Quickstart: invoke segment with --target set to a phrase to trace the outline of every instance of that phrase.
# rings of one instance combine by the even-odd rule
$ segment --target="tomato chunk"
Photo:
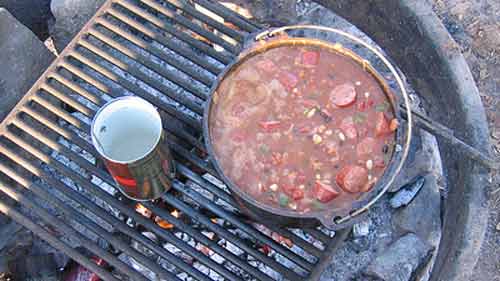
[[[375,123],[375,135],[378,136],[382,136],[386,134],[391,133],[388,121],[383,112],[378,112],[377,115]]]
[[[259,121],[259,126],[263,129],[268,132],[278,129],[280,127],[281,123],[280,121],[261,121],[260,123]]]
[[[257,68],[269,74],[275,73],[277,72],[277,68],[276,64],[272,61],[268,59],[263,59],[265,60],[258,61],[256,64]]]
[[[290,90],[295,87],[298,83],[299,81],[298,77],[294,73],[286,71],[281,71],[278,76],[278,79],[281,84],[286,88],[289,90]]]
[[[352,104],[356,101],[356,93],[354,85],[351,83],[345,83],[343,84],[335,87],[332,91],[330,95],[330,102],[339,107],[346,107],[351,105]]]
[[[319,59],[320,55],[319,52],[313,51],[306,51],[302,53],[302,64],[309,65],[316,65],[319,63]]]
[[[332,200],[337,197],[340,193],[340,192],[336,190],[330,185],[320,181],[316,181],[313,190],[314,197],[319,201],[323,203],[326,203]]]
[[[360,158],[368,156],[373,155],[375,150],[375,147],[377,143],[375,139],[371,137],[368,137],[364,139],[357,145],[357,154]]]
[[[344,119],[343,119],[340,125],[340,128],[348,139],[353,139],[357,138],[358,135],[357,130],[354,124],[353,118],[352,117],[348,117]]]
[[[368,180],[368,172],[366,168],[360,166],[354,165],[348,165],[343,167],[341,171],[337,174],[336,179],[337,184],[345,191],[351,193],[355,193],[360,192],[367,182]]]
[[[301,189],[296,187],[296,186],[288,184],[284,184],[282,188],[283,188],[283,192],[288,196],[294,200],[300,200],[304,198],[304,191]]]

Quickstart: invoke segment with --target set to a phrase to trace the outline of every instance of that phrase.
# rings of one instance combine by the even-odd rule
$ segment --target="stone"
[[[369,234],[371,225],[372,223],[370,219],[367,219],[353,225],[353,236],[356,238],[367,236]]]
[[[6,9],[0,8],[0,51],[0,66],[0,92],[2,96],[0,103],[0,120],[3,120],[10,111],[30,88],[52,61],[54,57],[40,40],[26,27],[14,18]]]
[[[390,245],[388,249],[384,251],[371,262],[364,272],[364,275],[386,281],[410,281],[414,273],[415,273],[427,259],[433,248],[414,234],[409,233]]]
[[[391,207],[395,209],[404,206],[408,205],[415,197],[424,185],[425,181],[425,178],[421,176],[418,176],[416,180],[404,186],[390,199],[390,203]]]
[[[435,247],[439,244],[441,229],[441,197],[439,191],[439,187],[437,183],[437,178],[433,174],[429,174],[424,177],[425,183],[421,190],[409,205],[396,211],[392,219],[392,223],[398,235],[401,235],[408,232],[412,232],[431,245]]]
[[[0,0],[0,6],[6,9],[20,22],[27,27],[41,40],[45,40],[49,36],[48,27],[48,22],[52,19],[52,15],[50,11],[50,0]]]
[[[61,52],[97,11],[106,0],[87,0],[83,1],[79,0],[52,0],[50,8],[55,18],[55,22],[49,26],[50,33],[53,38],[56,49]]]
[[[432,160],[433,162],[432,154],[425,150],[420,150],[415,153],[414,161],[409,161],[404,164],[403,168],[398,175],[389,190],[391,192],[396,192],[400,190],[404,186],[415,180],[417,177],[427,173],[432,172]]]

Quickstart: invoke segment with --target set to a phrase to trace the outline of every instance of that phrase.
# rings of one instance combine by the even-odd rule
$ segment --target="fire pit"
[[[251,221],[239,213],[226,187],[222,185],[208,160],[201,137],[201,115],[208,91],[218,73],[236,57],[245,38],[263,27],[245,19],[215,2],[196,0],[194,6],[184,1],[124,1],[107,1],[1,125],[0,151],[3,156],[0,167],[3,177],[0,190],[20,203],[21,208],[1,202],[0,210],[79,263],[96,273],[104,280],[116,280],[125,276],[133,280],[283,280],[318,280],[350,230],[331,232],[324,229],[278,229]],[[450,45],[450,38],[430,9],[419,1],[392,1],[381,4],[377,1],[319,1],[364,30],[395,60],[425,103],[430,116],[454,129],[456,135],[476,147],[487,147],[487,129],[477,91],[463,59]],[[173,186],[174,191],[164,195],[160,201],[138,205],[117,193],[112,179],[103,168],[89,138],[89,122],[99,107],[111,98],[131,94],[139,95],[161,109],[165,128],[172,138],[169,144],[174,154],[179,175]],[[482,238],[486,212],[484,195],[480,188],[484,184],[486,171],[473,161],[464,159],[442,140],[439,145],[450,190],[444,206],[442,237],[430,280],[467,280],[467,269],[472,269]],[[361,223],[355,226],[354,237],[365,236],[366,226]],[[398,251],[401,243],[415,239],[405,234],[403,242],[391,244],[391,250]],[[51,131],[50,135],[42,134],[40,128]],[[214,13],[226,23],[215,20]],[[96,263],[95,256],[106,262]],[[87,251],[76,250],[78,245]]]

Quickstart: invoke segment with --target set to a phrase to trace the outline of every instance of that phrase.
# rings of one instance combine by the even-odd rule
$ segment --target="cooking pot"
[[[228,187],[242,211],[259,222],[268,223],[289,227],[314,227],[320,224],[331,230],[343,229],[350,226],[363,217],[371,206],[384,195],[400,171],[408,154],[412,132],[412,118],[409,99],[402,80],[395,68],[381,52],[357,37],[341,30],[327,27],[311,25],[294,25],[275,29],[265,30],[252,37],[241,54],[219,75],[211,90],[211,95],[205,108],[203,130],[206,146],[214,166],[221,178]],[[211,113],[214,101],[214,97],[221,82],[244,62],[258,54],[283,46],[315,46],[348,57],[360,65],[375,78],[387,96],[396,117],[401,125],[396,131],[395,145],[389,162],[382,177],[377,181],[371,191],[363,194],[348,206],[334,207],[327,209],[302,213],[291,210],[287,210],[271,206],[258,201],[240,189],[225,173],[214,151],[210,130]],[[330,32],[349,40],[365,48],[376,56],[391,73],[397,82],[398,91],[391,90],[384,78],[375,70],[371,63],[339,43],[332,43],[314,38],[300,37],[292,37],[287,33],[292,30],[316,30]],[[404,107],[407,113],[406,122],[401,119],[400,106]]]

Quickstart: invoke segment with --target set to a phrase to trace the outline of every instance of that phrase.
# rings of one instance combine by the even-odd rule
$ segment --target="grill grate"
[[[197,280],[223,279],[228,280],[276,280],[283,277],[290,280],[317,280],[333,251],[346,236],[347,231],[342,231],[332,238],[319,229],[301,230],[273,229],[257,225],[239,214],[229,193],[212,178],[217,175],[207,158],[201,136],[201,121],[204,102],[217,75],[238,53],[245,36],[261,28],[215,2],[194,0],[196,7],[184,0],[155,1],[149,0],[115,0],[106,2],[99,11],[3,122],[0,128],[1,177],[0,191],[19,202],[15,207],[0,201],[0,210],[81,264],[95,272],[104,280],[120,280],[115,275],[127,276],[132,280],[148,280],[145,275],[119,258],[117,254],[126,254],[163,280],[180,280],[180,271]],[[169,143],[175,156],[179,177],[174,183],[173,190],[162,197],[163,202],[182,213],[184,217],[176,217],[169,210],[152,203],[142,204],[174,227],[167,230],[134,210],[134,202],[122,197],[113,187],[113,180],[97,159],[99,158],[88,137],[90,121],[98,108],[111,98],[129,94],[139,95],[160,108],[166,131],[172,136]],[[91,253],[104,259],[113,269],[113,273],[98,266],[72,247],[68,239],[79,242]],[[284,246],[272,235],[271,230],[293,241],[293,247]],[[212,253],[205,253],[182,238],[186,236],[209,248]],[[162,241],[176,247],[175,251],[142,234],[145,230],[154,234]],[[95,234],[111,246],[112,250],[88,238],[86,232]],[[186,261],[182,255],[187,255],[210,270],[210,274]],[[217,242],[222,239],[235,246],[243,254],[238,254]],[[279,258],[271,257],[258,248],[264,245],[271,247]],[[231,24],[226,25],[207,16],[207,10]],[[150,255],[131,246],[130,239],[149,250]],[[168,269],[159,264],[157,255],[173,266]],[[272,269],[276,274],[259,267],[257,261]],[[207,231],[217,235],[218,241],[206,235]],[[222,256],[225,262],[212,258],[215,254]],[[30,210],[30,215],[20,209],[18,204]],[[55,215],[53,209],[64,215]]]

